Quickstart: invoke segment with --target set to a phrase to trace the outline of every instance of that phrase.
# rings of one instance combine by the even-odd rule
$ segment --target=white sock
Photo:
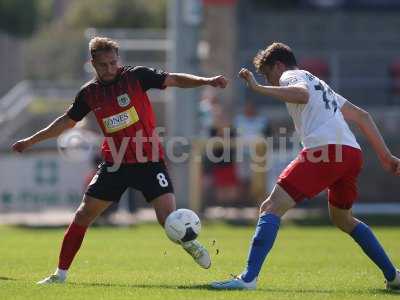
[[[65,279],[66,279],[68,270],[65,270],[57,268],[54,274],[59,276],[60,278]]]
[[[187,241],[188,242],[183,242],[181,243],[182,247],[186,249],[186,248],[191,247],[194,243],[198,245],[200,244],[196,239],[195,240]]]

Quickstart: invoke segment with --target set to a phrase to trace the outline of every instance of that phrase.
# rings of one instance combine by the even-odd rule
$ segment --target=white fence
[[[67,210],[72,211],[79,203],[82,197],[84,186],[84,180],[90,170],[90,166],[89,162],[69,162],[63,159],[59,153],[55,151],[18,155],[1,155],[0,160],[0,213],[31,212],[41,212],[45,210]]]

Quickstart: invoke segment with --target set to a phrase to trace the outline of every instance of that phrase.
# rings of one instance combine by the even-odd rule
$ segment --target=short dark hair
[[[297,62],[293,52],[290,47],[283,43],[278,42],[274,42],[265,49],[264,50],[260,50],[254,58],[253,63],[257,71],[258,72],[263,73],[265,66],[272,66],[278,61],[282,62],[285,66],[289,67],[293,67],[297,66]]]

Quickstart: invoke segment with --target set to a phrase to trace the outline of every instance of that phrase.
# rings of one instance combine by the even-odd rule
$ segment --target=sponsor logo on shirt
[[[103,124],[107,133],[113,133],[128,127],[136,123],[139,119],[137,112],[133,106],[130,109],[103,119],[102,118]]]

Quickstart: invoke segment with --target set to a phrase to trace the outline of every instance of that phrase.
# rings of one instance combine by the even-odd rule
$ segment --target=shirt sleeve
[[[133,72],[135,76],[139,81],[144,91],[146,91],[153,88],[158,89],[165,89],[166,87],[164,84],[165,80],[168,75],[168,73],[161,70],[140,66],[135,68],[134,67]]]
[[[348,100],[339,94],[335,93],[336,97],[336,101],[338,105],[339,108],[343,108],[342,107],[347,101]]]
[[[76,96],[74,101],[67,110],[66,114],[67,114],[69,118],[76,122],[77,122],[83,119],[91,110],[84,98],[84,93],[82,89]]]
[[[298,74],[294,74],[290,72],[285,72],[287,73],[283,73],[281,77],[279,82],[280,86],[301,86],[308,87],[306,80],[299,75]]]

